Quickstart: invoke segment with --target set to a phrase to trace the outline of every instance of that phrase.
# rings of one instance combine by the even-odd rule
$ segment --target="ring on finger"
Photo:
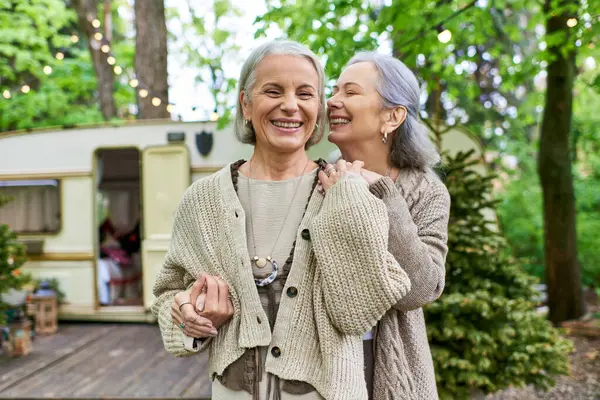
[[[331,173],[337,171],[336,167],[330,164],[325,168],[325,172],[327,176],[330,176]]]
[[[179,326],[182,330],[185,329],[185,324],[186,326],[185,322],[181,322],[179,325]]]

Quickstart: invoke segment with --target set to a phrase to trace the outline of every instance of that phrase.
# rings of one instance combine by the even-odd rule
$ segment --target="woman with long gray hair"
[[[348,63],[334,87],[333,95],[328,102],[328,113],[330,128],[329,140],[337,145],[341,152],[341,159],[329,167],[332,172],[320,181],[325,192],[338,178],[338,173],[332,168],[343,169],[360,159],[364,164],[360,174],[369,182],[370,191],[385,203],[390,224],[388,248],[411,280],[411,291],[386,312],[371,331],[364,336],[364,346],[366,379],[370,398],[378,400],[407,399],[438,399],[432,359],[427,337],[422,307],[438,298],[444,289],[447,246],[447,229],[450,201],[447,189],[431,168],[439,162],[439,156],[419,118],[419,86],[416,77],[402,62],[390,56],[374,53],[358,53]]]

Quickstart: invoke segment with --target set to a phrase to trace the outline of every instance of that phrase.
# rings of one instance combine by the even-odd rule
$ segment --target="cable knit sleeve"
[[[345,177],[327,191],[321,210],[312,222],[311,234],[318,270],[323,279],[319,282],[328,315],[333,325],[344,334],[360,335],[371,329],[385,313],[389,309],[408,293],[411,285],[409,279],[392,254],[388,253],[388,216],[384,203],[369,192],[368,184],[361,179]]]
[[[183,261],[178,259],[176,248],[184,238],[183,230],[185,225],[186,212],[186,206],[189,202],[185,199],[189,192],[185,193],[175,214],[171,240],[163,266],[157,276],[153,289],[153,293],[156,298],[151,307],[152,313],[157,317],[165,349],[176,357],[190,356],[209,347],[211,340],[204,340],[201,346],[194,348],[185,344],[189,341],[179,327],[175,325],[171,317],[171,308],[175,295],[181,291],[188,290],[196,279],[183,267]]]
[[[420,188],[420,196],[413,193],[418,199],[412,207],[412,215],[404,196],[391,179],[387,178],[381,178],[370,187],[371,192],[383,200],[387,208],[388,217],[390,222],[389,239],[389,249],[411,280],[411,291],[393,307],[401,311],[407,311],[419,308],[436,300],[443,292],[445,281],[445,261],[447,253],[448,225],[450,202],[450,197],[446,188],[441,181],[431,178],[422,181],[427,185]]]

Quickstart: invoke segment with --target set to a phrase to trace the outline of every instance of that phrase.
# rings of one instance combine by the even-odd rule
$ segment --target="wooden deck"
[[[57,335],[35,337],[32,353],[25,357],[9,359],[0,359],[0,398],[159,398],[166,399],[185,398],[210,399],[210,382],[206,369],[206,355],[176,358],[165,352],[157,325],[141,324],[101,324],[97,323],[75,324],[61,323]]]

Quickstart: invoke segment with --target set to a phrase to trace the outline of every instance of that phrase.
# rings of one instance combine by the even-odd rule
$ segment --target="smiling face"
[[[329,124],[330,128],[329,141],[339,145],[349,141],[381,140],[383,130],[385,122],[385,110],[382,106],[382,101],[376,87],[379,76],[378,71],[372,63],[361,62],[347,67],[342,73],[333,89],[333,96],[327,101]]]
[[[256,135],[256,146],[274,151],[289,153],[303,149],[306,143],[313,133],[319,112],[319,80],[317,70],[307,58],[288,55],[268,55],[261,60],[255,71],[255,81],[250,94],[242,92],[240,98],[245,119],[251,122]]]

